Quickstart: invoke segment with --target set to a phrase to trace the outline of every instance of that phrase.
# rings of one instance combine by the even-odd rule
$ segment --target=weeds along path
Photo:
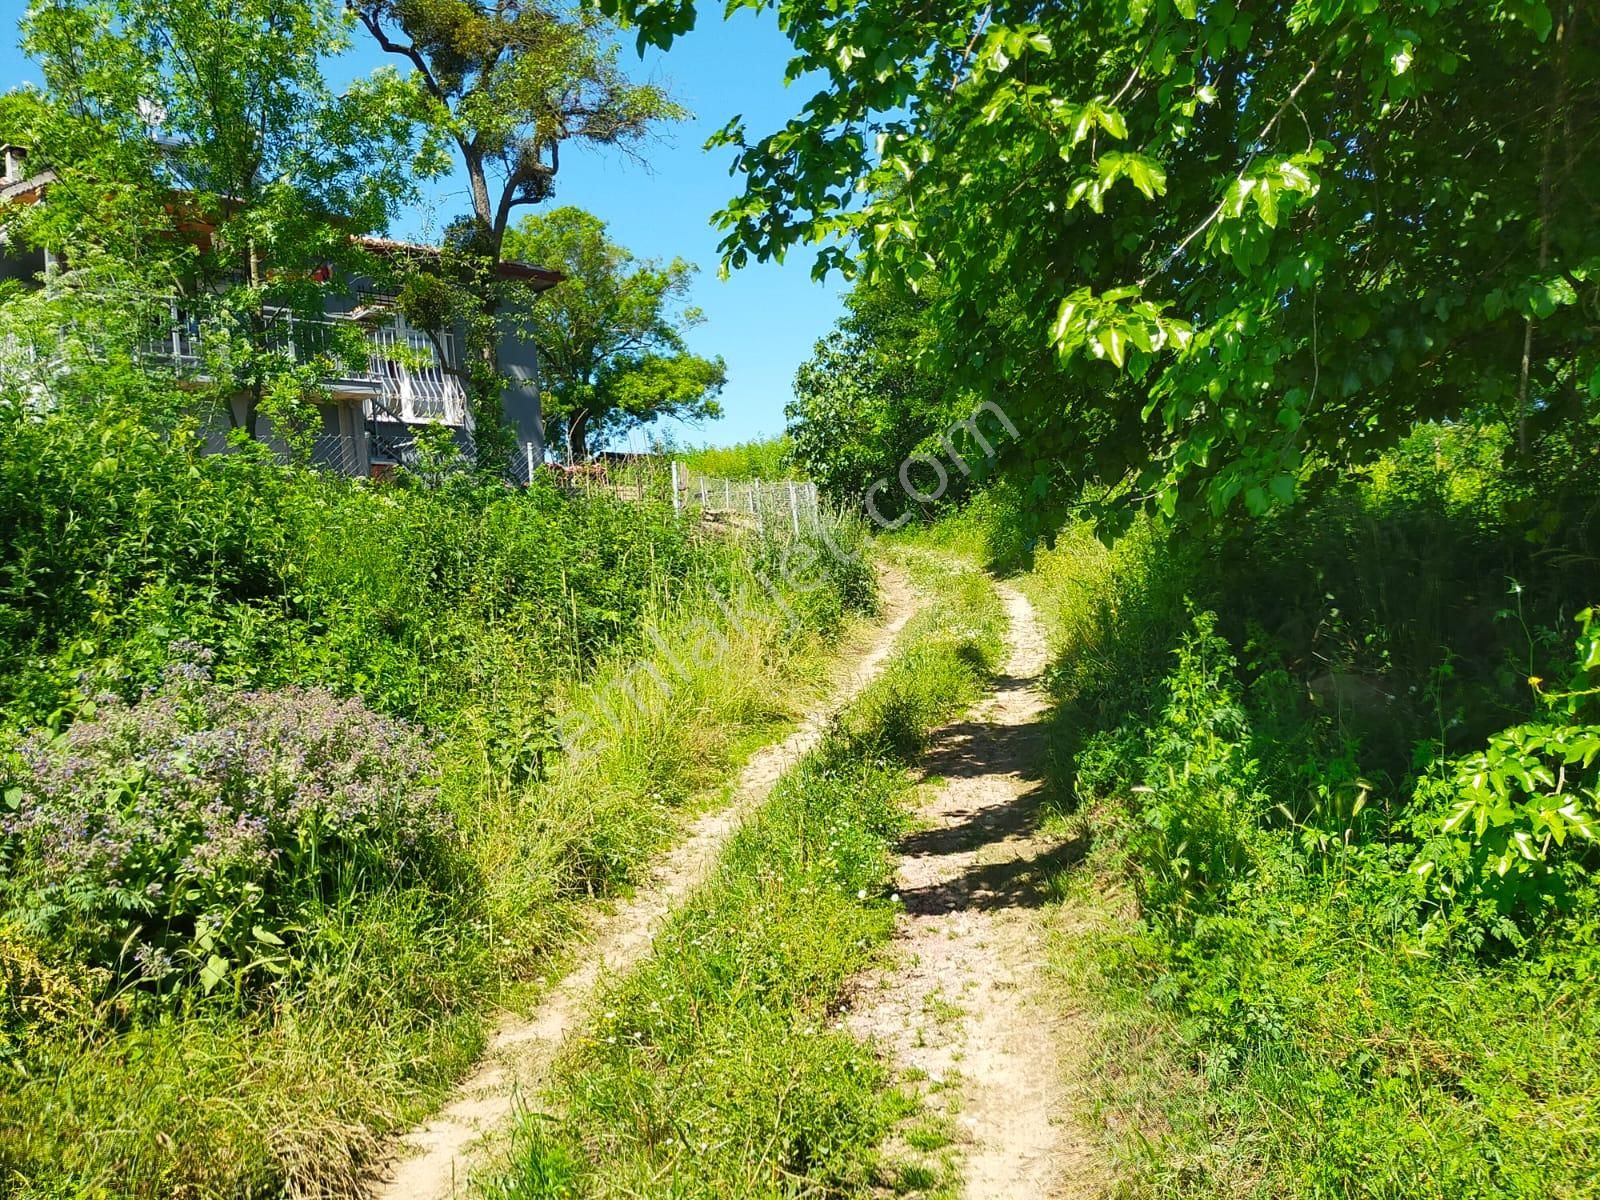
[[[935,733],[923,764],[928,783],[922,829],[902,841],[898,877],[903,907],[890,963],[863,980],[852,1001],[847,1027],[876,1043],[923,1092],[928,1105],[952,1119],[964,1154],[962,1195],[969,1200],[1035,1200],[1098,1196],[1107,1173],[1064,1093],[1072,1055],[1084,1045],[1043,994],[1046,933],[1038,910],[1050,899],[1049,878],[1072,860],[1076,846],[1047,840],[1037,832],[1040,778],[1044,755],[1042,674],[1048,654],[1029,602],[1011,587],[997,585],[1010,621],[1009,658],[991,696],[967,717]]]
[[[809,714],[789,736],[754,753],[740,773],[731,803],[696,820],[682,842],[652,865],[648,882],[610,914],[597,920],[580,964],[554,986],[531,1017],[505,1020],[495,1031],[481,1063],[433,1118],[404,1136],[371,1192],[381,1200],[441,1200],[464,1193],[471,1169],[491,1156],[488,1150],[570,1032],[576,1028],[603,978],[627,971],[646,956],[653,939],[674,906],[709,877],[722,848],[746,814],[761,804],[781,775],[820,741],[829,719],[883,669],[898,634],[921,602],[902,572],[886,567],[879,576],[885,620],[874,628],[863,645],[849,649],[849,673],[826,703]]]

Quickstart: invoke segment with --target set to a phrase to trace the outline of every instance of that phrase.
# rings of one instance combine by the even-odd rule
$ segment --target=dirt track
[[[1043,839],[1037,831],[1039,777],[1044,749],[1041,719],[1048,704],[1039,684],[1048,653],[1030,606],[1020,593],[1002,585],[999,590],[1010,617],[1009,660],[991,695],[967,718],[939,730],[924,761],[927,799],[920,812],[925,827],[902,842],[897,886],[904,905],[891,962],[861,982],[846,1023],[857,1035],[873,1040],[908,1079],[920,1080],[929,1105],[950,1115],[960,1133],[966,1200],[1074,1200],[1101,1195],[1105,1172],[1089,1142],[1070,1118],[1061,1079],[1076,1042],[1058,1010],[1041,996],[1044,936],[1037,909],[1049,898],[1048,876],[1069,863],[1075,847]]]
[[[881,581],[886,620],[874,628],[869,640],[849,654],[850,670],[825,705],[808,715],[792,735],[753,754],[740,775],[731,804],[696,821],[686,838],[653,867],[650,881],[613,913],[597,922],[592,942],[583,949],[580,964],[557,984],[531,1016],[505,1020],[499,1025],[481,1062],[433,1118],[404,1136],[371,1191],[379,1200],[442,1200],[462,1193],[473,1169],[490,1157],[498,1136],[504,1134],[517,1107],[527,1102],[563,1040],[577,1027],[601,981],[640,962],[672,907],[708,877],[725,843],[747,813],[763,801],[781,775],[818,742],[829,718],[883,669],[896,637],[915,610],[917,600],[901,573],[886,572]]]

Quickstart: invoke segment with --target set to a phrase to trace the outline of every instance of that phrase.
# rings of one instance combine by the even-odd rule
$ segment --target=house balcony
[[[463,383],[451,367],[459,361],[454,332],[446,330],[432,335],[409,327],[396,313],[381,323],[345,315],[303,316],[286,309],[268,309],[267,345],[293,362],[317,364],[323,370],[323,384],[335,398],[360,401],[366,421],[412,425],[442,424],[470,430],[470,412]],[[168,367],[181,377],[204,381],[208,354],[205,330],[199,316],[174,298],[155,311],[136,347],[139,357],[148,364]]]

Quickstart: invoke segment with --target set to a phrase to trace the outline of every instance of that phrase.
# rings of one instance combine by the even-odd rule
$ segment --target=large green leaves
[[[1575,5],[1436,0],[1352,7],[1334,0],[1291,0],[1243,9],[1226,0],[1100,0],[1068,9],[946,0],[908,12],[883,0],[779,0],[779,18],[795,45],[792,79],[816,72],[825,82],[784,128],[761,138],[730,129],[745,191],[720,214],[730,266],[811,245],[823,270],[839,267],[942,286],[932,310],[955,382],[1002,400],[1025,429],[1010,466],[1027,482],[1047,472],[1068,499],[1088,483],[1195,520],[1280,506],[1320,464],[1363,461],[1422,419],[1489,416],[1519,427],[1518,452],[1536,456],[1539,438],[1584,413],[1600,358],[1593,327],[1600,234],[1590,199],[1600,192],[1600,160],[1577,149],[1600,135],[1600,22],[1576,19]],[[615,0],[648,39],[663,43],[685,22],[686,7]],[[1094,308],[1095,328],[1061,321],[1063,301],[1085,290],[1099,298],[1135,286],[1124,316]],[[1182,345],[1129,306],[1148,302],[1194,328]]]

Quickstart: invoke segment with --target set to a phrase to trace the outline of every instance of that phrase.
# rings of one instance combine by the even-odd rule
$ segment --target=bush
[[[208,677],[209,652],[189,646],[161,689],[133,704],[108,695],[61,735],[38,731],[20,742],[3,824],[6,907],[23,929],[61,949],[69,961],[109,970],[115,980],[168,989],[196,983],[208,993],[230,978],[237,994],[265,980],[294,974],[295,942],[324,909],[357,902],[362,894],[420,878],[447,892],[453,884],[453,830],[431,783],[432,749],[420,730],[317,688],[256,692],[220,688]]]
[[[1178,646],[1174,667],[1165,684],[1168,699],[1157,723],[1146,730],[1137,769],[1141,782],[1132,789],[1138,822],[1131,843],[1146,914],[1174,923],[1178,929],[1190,929],[1198,913],[1214,906],[1253,871],[1252,835],[1267,807],[1257,760],[1251,755],[1249,721],[1238,697],[1232,671],[1237,664],[1226,641],[1217,635],[1215,613],[1196,614],[1192,631]]]
[[[1502,466],[1497,432],[1425,428],[1361,477],[1338,479],[1298,510],[1177,542],[1143,519],[1108,549],[1070,528],[1024,581],[1057,637],[1052,772],[1059,797],[1090,807],[1097,869],[1133,881],[1141,920],[1121,923],[1084,950],[1107,977],[1072,1003],[1116,1009],[1131,1044],[1101,1049],[1111,1064],[1150,1054],[1133,1079],[1108,1067],[1103,1078],[1111,1123],[1129,1129],[1130,1196],[1582,1196],[1592,1190],[1596,931],[1600,926],[1596,813],[1600,637],[1586,607],[1596,594],[1593,480],[1542,489]],[[1573,614],[1581,627],[1576,657],[1569,652]],[[1074,912],[1062,942],[1080,939]]]
[[[1429,884],[1430,895],[1441,910],[1464,909],[1500,936],[1516,940],[1520,930],[1539,926],[1553,914],[1572,908],[1572,898],[1600,857],[1600,724],[1595,724],[1597,688],[1590,684],[1600,672],[1600,621],[1591,609],[1579,613],[1581,634],[1564,689],[1539,693],[1550,715],[1545,719],[1514,726],[1491,735],[1485,749],[1444,764],[1418,784],[1414,827],[1426,840],[1412,869]],[[1537,690],[1543,681],[1529,680]]]

